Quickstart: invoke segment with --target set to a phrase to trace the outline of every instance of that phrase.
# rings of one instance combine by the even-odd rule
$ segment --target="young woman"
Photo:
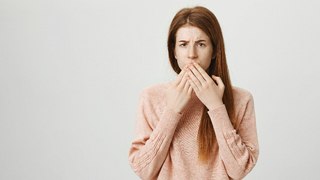
[[[194,179],[198,180],[215,179],[221,180],[226,179],[241,179],[249,173],[257,162],[259,151],[253,97],[249,91],[231,85],[226,59],[223,37],[219,23],[214,14],[206,8],[197,6],[193,8],[185,8],[179,11],[172,20],[169,31],[167,44],[170,63],[173,69],[178,75],[176,79],[171,82],[154,85],[144,89],[141,94],[136,129],[136,136],[132,143],[129,154],[129,161],[132,168],[141,179],[162,179],[167,180],[172,179],[185,180]]]

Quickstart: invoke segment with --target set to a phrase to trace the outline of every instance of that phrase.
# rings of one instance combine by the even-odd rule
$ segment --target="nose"
[[[197,54],[196,50],[194,46],[189,46],[188,53],[188,57],[189,59],[193,59],[197,58]]]

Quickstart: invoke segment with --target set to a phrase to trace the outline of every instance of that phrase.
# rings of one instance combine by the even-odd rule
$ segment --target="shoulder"
[[[142,98],[145,102],[153,104],[162,104],[165,97],[165,93],[166,89],[170,86],[170,82],[162,82],[164,83],[159,83],[150,85],[142,89],[141,93],[140,94],[140,98]]]
[[[168,88],[170,83],[168,82],[162,82],[164,83],[159,83],[150,85],[142,89],[141,94],[142,96],[155,97],[164,95],[165,90]]]
[[[253,97],[252,93],[248,90],[240,87],[234,86],[231,88],[233,89],[234,103],[239,105],[246,105],[249,101],[253,101]]]

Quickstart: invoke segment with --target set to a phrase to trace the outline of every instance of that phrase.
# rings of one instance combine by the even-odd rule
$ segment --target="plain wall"
[[[260,150],[260,155],[256,166],[245,179],[320,179],[318,168],[320,144],[319,137],[319,107],[320,77],[319,73],[320,11],[320,1],[315,0],[303,1],[276,0],[262,1],[253,0],[231,1],[164,1],[160,2],[142,1],[62,0],[28,0],[0,0],[0,180],[21,180],[120,179],[138,179],[128,164],[128,152],[133,135],[139,94],[144,87],[154,84],[174,79],[175,75],[169,66],[166,45],[167,33],[171,20],[177,11],[184,7],[203,5],[213,11],[219,20],[224,34],[228,64],[233,85],[247,89],[254,95]]]

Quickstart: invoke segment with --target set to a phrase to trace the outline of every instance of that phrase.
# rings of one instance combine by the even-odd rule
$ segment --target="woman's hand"
[[[186,105],[191,98],[192,88],[190,84],[187,79],[186,67],[182,69],[182,70],[179,74],[176,79],[169,87],[166,92],[167,107],[173,110],[178,113],[182,113],[183,110]]]
[[[187,75],[188,73],[188,81],[195,92],[197,96],[204,105],[210,110],[211,110],[223,104],[222,98],[223,96],[225,87],[220,77],[212,75],[212,79],[197,63],[193,62],[192,65],[188,66]],[[217,81],[217,86],[216,84],[213,80]]]

